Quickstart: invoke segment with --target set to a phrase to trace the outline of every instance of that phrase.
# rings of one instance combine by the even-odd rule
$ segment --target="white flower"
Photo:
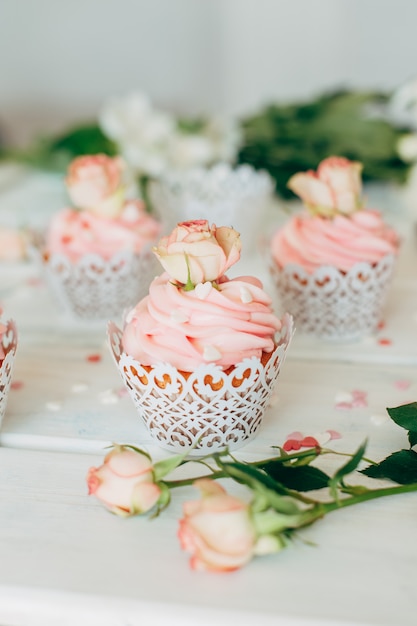
[[[402,160],[407,163],[411,163],[417,161],[417,134],[411,133],[400,138],[397,144],[397,151]]]
[[[203,166],[211,163],[214,159],[214,155],[213,148],[208,138],[201,135],[193,134],[184,134],[178,133],[172,138],[168,156],[170,165],[176,168],[186,169],[195,166]]]
[[[158,177],[169,169],[184,169],[199,166],[208,166],[220,161],[233,162],[242,139],[237,123],[230,121],[213,118],[204,123],[199,132],[188,132],[179,128],[177,120],[172,116],[153,107],[149,99],[141,92],[134,92],[124,97],[112,98],[104,105],[99,115],[99,124],[104,134],[116,143],[119,151],[129,165],[139,174]]]
[[[175,127],[175,121],[172,116],[154,109],[146,96],[137,92],[122,98],[113,98],[104,105],[99,115],[99,125],[104,133],[118,144],[120,152],[131,166],[137,171],[143,174],[158,175],[166,168],[166,157]]]

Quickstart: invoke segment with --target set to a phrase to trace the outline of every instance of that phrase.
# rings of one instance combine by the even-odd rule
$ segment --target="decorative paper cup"
[[[15,324],[13,320],[10,320],[5,323],[6,329],[0,341],[5,356],[4,357],[0,364],[0,427],[4,416],[7,404],[12,377],[12,373],[16,350],[17,348],[17,332]]]
[[[150,284],[160,266],[151,250],[148,246],[140,255],[125,251],[115,254],[111,259],[106,260],[96,254],[86,255],[77,262],[73,262],[63,255],[47,255],[37,249],[34,254],[52,291],[63,309],[73,317],[82,320],[103,320],[107,321],[112,317],[121,315],[128,308],[132,308],[147,292]]]
[[[108,333],[111,351],[125,385],[155,444],[173,452],[183,452],[187,450],[194,455],[204,455],[226,449],[236,449],[248,443],[258,432],[285,357],[293,332],[292,316],[284,315],[281,332],[275,350],[263,359],[254,357],[246,359],[225,371],[213,364],[201,365],[193,373],[184,373],[167,363],[160,363],[152,367],[144,366],[122,351],[122,332],[113,322],[109,322]]]
[[[271,273],[283,308],[293,316],[298,331],[317,336],[324,339],[354,341],[375,332],[380,322],[390,285],[396,259],[394,255],[387,255],[375,264],[360,262],[356,264],[346,273],[330,266],[322,266],[311,275],[298,265],[289,265],[281,269],[271,260]]]
[[[196,168],[182,172],[171,172],[161,179],[152,183],[150,189],[150,196],[154,206],[166,228],[171,229],[179,222],[200,219],[206,219],[215,224],[226,224],[232,226],[240,233],[244,251],[252,251],[261,232],[262,218],[268,203],[272,199],[273,186],[272,179],[266,171],[258,171],[249,165],[241,165],[234,168],[230,164],[222,163],[209,168]]]

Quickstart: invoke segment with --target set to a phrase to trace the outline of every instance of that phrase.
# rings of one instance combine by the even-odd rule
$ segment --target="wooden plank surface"
[[[0,264],[0,301],[6,316],[15,318],[19,332],[19,344],[9,402],[0,433],[0,626],[108,626],[219,624],[298,626],[373,626],[414,626],[414,600],[417,575],[417,548],[414,540],[417,500],[413,494],[383,500],[336,512],[302,533],[315,547],[299,542],[278,555],[255,559],[248,567],[229,576],[192,573],[175,537],[183,501],[197,496],[191,487],[178,492],[170,509],[157,520],[115,518],[86,494],[85,476],[89,466],[101,463],[105,448],[111,441],[144,445],[156,460],[168,454],[154,445],[125,393],[107,347],[105,324],[82,324],[64,316],[32,263]],[[404,432],[389,421],[385,408],[417,400],[417,284],[415,280],[417,249],[413,223],[396,215],[404,241],[386,312],[386,326],[376,336],[351,345],[327,343],[296,333],[278,382],[276,397],[267,412],[259,436],[235,455],[248,460],[271,454],[270,445],[282,445],[292,430],[312,435],[333,429],[342,436],[328,445],[339,451],[353,451],[368,437],[368,456],[377,460],[407,444]],[[5,224],[45,225],[49,214],[66,202],[60,178],[47,175],[24,175],[0,168],[0,216]],[[264,280],[267,290],[272,289],[264,256],[243,259],[235,274],[252,273]],[[354,390],[364,392],[362,406],[341,406]]]
[[[86,495],[85,475],[89,466],[101,462],[98,456],[6,449],[0,447],[0,624],[7,624],[51,624],[85,624],[95,608],[104,621],[92,620],[90,624],[163,624],[171,612],[173,624],[191,624],[193,617],[198,623],[226,625],[239,618],[242,625],[297,624],[361,624],[386,626],[415,625],[415,587],[417,560],[415,533],[417,501],[413,494],[372,502],[334,513],[303,532],[303,539],[314,543],[315,547],[300,541],[277,555],[256,558],[244,569],[228,576],[192,572],[175,538],[183,500],[196,496],[192,486],[176,492],[170,508],[156,520],[141,518],[121,519],[106,512],[95,499]],[[19,622],[25,611],[32,612]]]

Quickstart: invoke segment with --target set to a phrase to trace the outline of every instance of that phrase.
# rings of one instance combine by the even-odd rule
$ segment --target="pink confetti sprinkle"
[[[124,387],[122,387],[117,390],[116,389],[116,394],[120,397],[124,397],[128,395],[128,392],[126,388]]]
[[[402,390],[406,390],[409,388],[411,383],[410,380],[409,380],[403,379],[405,380],[396,380],[394,384],[396,388]]]
[[[392,345],[392,340],[388,338],[381,338],[378,340],[378,344],[382,346],[388,346]]]
[[[92,354],[87,356],[87,361],[92,363],[96,363],[101,361],[102,360],[102,356],[99,354]]]
[[[295,431],[287,435],[287,439],[302,440],[304,436],[300,431]]]
[[[351,401],[346,400],[341,402],[336,402],[335,407],[337,409],[345,410],[355,408],[360,408],[368,406],[367,393],[366,391],[358,390],[353,390],[350,395],[351,395]]]
[[[286,452],[288,452],[292,450],[299,450],[301,447],[301,442],[298,440],[293,439],[289,439],[284,443],[283,448]]]
[[[24,385],[23,381],[16,380],[11,382],[11,389],[14,390],[20,390]]]
[[[295,431],[289,434],[282,448],[287,452],[296,451],[303,447],[308,448],[319,448],[330,440],[340,439],[342,436],[339,432],[331,429],[312,435],[304,435],[299,431]]]
[[[318,442],[314,437],[310,436],[306,436],[301,442],[301,446],[306,447],[319,447],[319,443]]]
[[[367,396],[367,392],[359,390],[353,390],[352,393],[353,400],[352,401],[352,407],[354,408],[367,407],[368,405]]]
[[[352,408],[352,403],[346,402],[340,402],[335,404],[335,408],[338,410],[348,410]]]
[[[385,328],[386,324],[384,320],[383,320],[379,321],[379,322],[377,326],[378,330],[381,330]]]
[[[326,432],[330,435],[330,439],[333,440],[342,438],[342,436],[339,432],[334,430],[328,429]]]

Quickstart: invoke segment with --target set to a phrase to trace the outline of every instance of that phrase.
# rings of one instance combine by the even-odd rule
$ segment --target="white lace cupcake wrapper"
[[[264,366],[256,357],[246,359],[236,365],[231,373],[226,373],[214,364],[201,365],[187,377],[168,363],[161,363],[151,368],[146,368],[123,352],[121,343],[122,331],[113,323],[109,323],[108,334],[112,353],[125,385],[140,415],[156,444],[174,452],[183,452],[188,449],[194,455],[203,455],[226,449],[236,449],[248,443],[258,432],[285,357],[293,332],[292,316],[285,315],[283,325],[276,349]]]
[[[6,409],[10,387],[11,386],[13,366],[17,347],[17,331],[14,321],[10,320],[6,324],[7,329],[3,335],[1,341],[5,357],[0,367],[0,425],[1,425]]]
[[[343,273],[336,268],[324,265],[311,274],[307,273],[301,266],[289,265],[281,270],[271,261],[271,275],[276,286],[283,310],[287,311],[293,316],[298,331],[318,336],[325,339],[344,340],[356,340],[376,331],[382,315],[394,269],[396,257],[389,254],[374,265],[364,262],[356,263],[347,273]]]
[[[63,309],[73,317],[85,320],[107,320],[112,317],[119,316],[128,308],[133,307],[148,291],[150,283],[158,272],[158,263],[152,252],[148,248],[145,252],[138,254],[124,251],[115,255],[109,260],[105,260],[97,255],[86,255],[76,263],[72,263],[68,258],[62,255],[51,255],[46,262],[39,252],[35,252],[43,273],[51,289]]]

